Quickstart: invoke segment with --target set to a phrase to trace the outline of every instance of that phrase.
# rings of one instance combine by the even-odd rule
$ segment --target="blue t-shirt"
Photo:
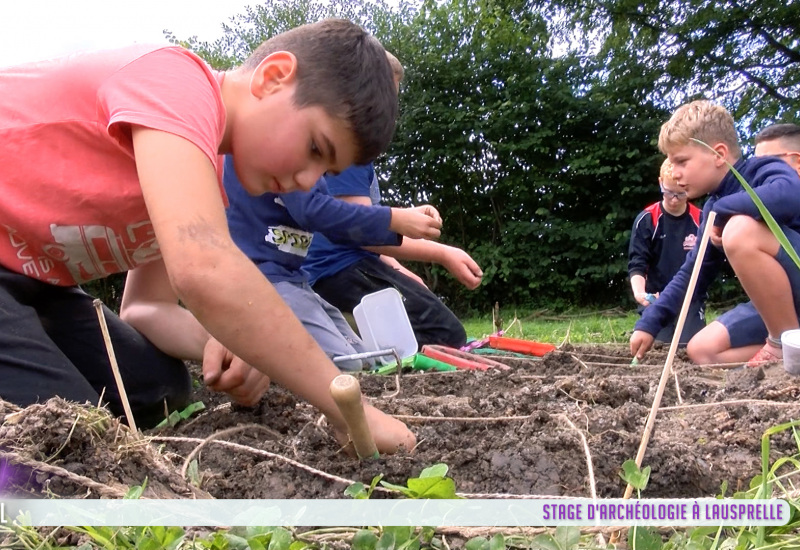
[[[231,155],[225,157],[223,181],[230,205],[226,212],[230,232],[235,243],[259,268],[272,283],[287,281],[301,283],[308,279],[301,267],[313,240],[325,234],[333,242],[343,242],[353,246],[372,245],[400,245],[402,237],[388,229],[392,214],[388,207],[377,208],[352,204],[336,199],[327,193],[325,178],[321,179],[310,192],[300,191],[282,194],[268,193],[253,197],[247,193],[236,176]]]
[[[303,268],[309,276],[309,282],[313,285],[316,281],[333,275],[366,257],[378,257],[374,253],[352,246],[337,243],[321,234],[315,234],[312,244],[303,264]],[[372,164],[357,166],[352,166],[335,176],[326,176],[329,194],[333,196],[362,196],[369,197],[374,207],[380,205],[381,198],[379,185]]]

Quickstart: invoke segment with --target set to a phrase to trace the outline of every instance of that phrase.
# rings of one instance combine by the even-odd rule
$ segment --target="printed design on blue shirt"
[[[683,242],[683,250],[687,251],[692,250],[695,246],[697,239],[696,234],[688,234],[685,238]]]
[[[283,225],[277,226],[270,226],[269,231],[265,236],[265,241],[273,244],[281,251],[303,257],[307,255],[313,237],[313,233],[290,227]]]
[[[381,203],[381,192],[378,180],[377,175],[373,175],[373,178],[370,184],[369,190],[370,200],[373,205],[377,205]]]

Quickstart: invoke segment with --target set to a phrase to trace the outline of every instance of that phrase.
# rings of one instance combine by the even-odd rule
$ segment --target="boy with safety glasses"
[[[680,188],[673,178],[671,162],[665,158],[660,170],[659,185],[663,199],[648,206],[635,218],[631,234],[628,269],[633,296],[638,304],[637,310],[640,314],[656,299],[685,261],[687,253],[694,248],[701,210],[688,202],[688,194]],[[684,345],[698,332],[705,327],[705,299],[701,297],[693,301],[679,341]],[[675,317],[656,334],[655,339],[661,342],[671,342],[675,329]]]

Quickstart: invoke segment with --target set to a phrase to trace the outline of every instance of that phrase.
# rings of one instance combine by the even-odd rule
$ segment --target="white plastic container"
[[[788,374],[800,375],[800,329],[794,329],[783,332],[781,336],[783,355],[783,360],[784,368]]]
[[[353,313],[361,338],[369,351],[394,348],[402,360],[417,353],[418,344],[403,304],[401,295],[395,288],[388,288],[364,296],[359,305],[354,308]],[[392,356],[378,358],[385,365],[395,360]]]

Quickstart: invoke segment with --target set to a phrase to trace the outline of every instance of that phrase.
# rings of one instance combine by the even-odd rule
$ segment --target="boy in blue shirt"
[[[743,160],[732,117],[724,108],[707,101],[694,101],[680,107],[662,127],[659,136],[659,148],[673,164],[673,176],[690,200],[709,195],[704,207],[698,235],[702,235],[709,213],[713,210],[717,214],[696,286],[695,297],[704,294],[725,258],[729,261],[750,300],[723,314],[690,340],[686,350],[693,361],[702,364],[747,362],[748,366],[757,366],[783,359],[779,336],[786,330],[798,328],[798,310],[800,306],[800,270],[782,248],[761,217],[755,205],[728,167],[729,162],[748,181],[782,228],[795,250],[800,249],[800,177],[783,161],[772,156]],[[649,349],[657,332],[679,312],[697,256],[696,249],[691,251],[680,270],[653,304],[646,308],[630,340],[631,353],[640,360]],[[693,139],[710,145],[710,150]]]
[[[402,266],[396,259],[436,262],[442,265],[470,290],[480,285],[482,273],[477,263],[464,250],[436,242],[417,239],[404,239],[402,245],[391,251],[381,247],[360,248],[331,242],[322,235],[316,235],[304,264],[314,290],[326,300],[344,312],[352,312],[363,296],[387,288],[396,288],[400,293],[417,341],[419,345],[438,344],[458,348],[466,343],[466,333],[458,318],[438,297],[426,287],[420,278]],[[380,193],[372,165],[350,167],[338,176],[326,179],[330,193],[344,201],[375,207],[380,206]]]
[[[224,186],[230,202],[227,215],[231,235],[237,244],[268,279],[324,351],[332,358],[368,351],[340,312],[312,290],[302,266],[316,231],[335,242],[352,246],[381,245],[397,248],[403,241],[403,236],[414,238],[437,238],[440,233],[441,221],[435,209],[427,205],[408,209],[381,207],[374,208],[351,204],[327,195],[326,177],[321,179],[310,192],[295,192],[281,195],[270,193],[253,197],[244,192],[233,168],[232,158],[228,156],[224,168]],[[365,364],[361,359],[336,362],[342,370],[360,370]]]

